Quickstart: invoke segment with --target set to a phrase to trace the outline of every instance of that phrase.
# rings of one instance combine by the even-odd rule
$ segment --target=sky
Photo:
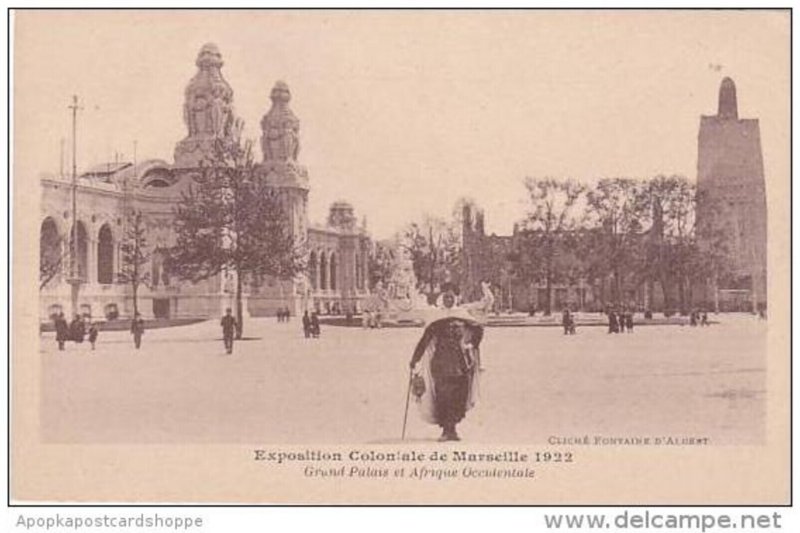
[[[270,106],[269,93],[276,80],[285,80],[292,93],[291,107],[300,120],[300,162],[308,168],[310,179],[309,211],[312,222],[324,222],[329,204],[342,198],[352,203],[376,238],[384,238],[426,213],[449,217],[458,198],[471,196],[485,210],[487,231],[506,235],[525,212],[525,176],[571,177],[590,183],[602,177],[649,177],[664,173],[696,178],[697,134],[701,114],[716,114],[718,85],[724,76],[732,76],[737,86],[740,118],[760,118],[766,181],[789,179],[789,15],[781,12],[654,11],[86,11],[16,12],[14,31],[14,179],[33,183],[42,172],[59,172],[61,138],[70,146],[70,98],[77,93],[82,105],[78,125],[78,167],[85,168],[114,159],[115,151],[131,160],[136,140],[137,159],[160,158],[172,163],[175,144],[187,134],[182,118],[183,90],[196,71],[194,61],[203,43],[216,42],[224,59],[223,75],[234,90],[235,113],[245,120],[244,137],[259,138],[259,122]]]

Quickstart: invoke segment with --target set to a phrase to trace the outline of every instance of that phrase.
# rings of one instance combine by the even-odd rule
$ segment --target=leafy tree
[[[587,270],[602,278],[612,277],[612,299],[620,303],[624,298],[622,287],[627,276],[641,270],[642,252],[642,210],[641,193],[643,182],[628,178],[607,178],[599,181],[587,194],[586,222],[588,227],[584,235],[583,255],[587,263]]]
[[[571,253],[573,237],[572,233],[577,229],[580,204],[585,192],[585,187],[573,179],[535,178],[528,177],[525,181],[529,202],[529,207],[518,236],[519,246],[517,252],[516,273],[519,278],[530,283],[544,282],[546,289],[544,315],[551,315],[553,284],[574,276],[572,272],[576,256]]]
[[[655,281],[658,281],[662,289],[665,309],[673,309],[672,295],[673,251],[670,237],[674,231],[683,227],[682,217],[682,191],[685,192],[686,179],[681,176],[671,176],[659,175],[645,183],[640,192],[640,200],[643,226],[649,222],[650,227],[643,242],[643,256],[640,271],[648,286],[648,291],[652,298]],[[680,220],[674,220],[675,215]]]
[[[214,156],[201,169],[200,175],[182,196],[175,210],[176,243],[170,254],[171,271],[182,279],[196,282],[227,272],[234,272],[236,279],[235,295],[237,326],[236,338],[241,338],[243,330],[242,292],[246,280],[257,283],[267,276],[289,279],[305,269],[303,246],[292,233],[279,191],[267,183],[265,176],[254,161],[251,142],[242,143],[238,141],[217,143]]]
[[[649,282],[656,278],[660,283],[665,300],[665,308],[674,308],[672,296],[676,291],[678,298],[678,307],[685,312],[694,304],[692,290],[696,286],[706,284],[720,274],[729,272],[730,260],[726,233],[721,225],[720,206],[714,204],[683,176],[666,176],[660,175],[648,181],[642,191],[642,200],[645,218],[650,217],[650,228],[644,244],[646,248],[642,272]],[[702,229],[698,219],[701,212],[704,218]]]
[[[138,291],[140,286],[149,282],[150,274],[144,266],[149,261],[151,256],[148,246],[146,235],[146,228],[140,210],[132,210],[126,217],[126,226],[120,246],[120,260],[117,278],[120,283],[130,284],[132,291],[134,314],[138,313]]]

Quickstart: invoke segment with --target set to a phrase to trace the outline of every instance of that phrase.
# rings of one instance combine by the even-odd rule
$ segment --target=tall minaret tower
[[[738,109],[735,84],[731,78],[727,77],[722,80],[719,91],[718,104],[718,112],[717,117],[721,119],[730,120],[738,120]]]
[[[741,288],[743,281],[749,280],[753,306],[766,305],[767,253],[767,212],[764,171],[758,119],[739,119],[736,86],[731,78],[727,77],[722,80],[719,90],[717,115],[702,116],[698,138],[697,184],[701,202],[697,220],[700,237],[711,229],[712,224],[724,230],[726,242],[734,263],[734,279],[720,281],[720,288],[726,288],[726,282],[733,288]]]

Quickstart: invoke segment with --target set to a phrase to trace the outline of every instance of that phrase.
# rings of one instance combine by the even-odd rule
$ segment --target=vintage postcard
[[[11,374],[11,498],[13,503],[700,505],[786,505],[790,497],[790,12],[786,10],[38,10],[15,10],[12,16],[12,125],[13,288]]]

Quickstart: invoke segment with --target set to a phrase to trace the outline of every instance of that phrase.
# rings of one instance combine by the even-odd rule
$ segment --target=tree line
[[[625,303],[625,287],[647,285],[651,295],[657,283],[665,297],[664,308],[685,310],[692,302],[692,288],[698,284],[726,277],[732,272],[727,233],[723,228],[724,208],[698,192],[695,185],[680,175],[660,175],[650,179],[604,178],[589,186],[572,179],[526,177],[524,181],[527,203],[524,217],[516,223],[512,238],[484,237],[467,251],[463,246],[474,234],[464,235],[464,214],[478,212],[475,200],[460,198],[449,217],[426,216],[410,223],[389,242],[374,242],[369,268],[370,286],[390,281],[400,254],[410,261],[418,289],[433,303],[446,283],[461,288],[473,277],[490,281],[497,288],[519,285],[545,288],[544,313],[551,313],[553,287],[586,280],[606,302]],[[180,279],[194,283],[218,276],[233,276],[238,334],[241,338],[243,323],[242,297],[247,284],[258,285],[267,277],[292,278],[306,270],[305,244],[292,234],[281,194],[267,182],[252,155],[252,141],[218,142],[212,157],[207,159],[174,208],[175,243],[166,252],[165,268]],[[133,208],[126,216],[125,232],[121,239],[117,281],[131,286],[135,311],[139,287],[150,282],[145,264],[152,258],[141,213]],[[43,288],[63,266],[63,255],[43,251],[39,279]],[[611,293],[602,294],[608,284]]]
[[[544,288],[546,296],[542,311],[551,314],[552,294],[555,285],[576,283],[582,279],[606,302],[627,304],[626,289],[646,285],[651,295],[658,284],[664,297],[664,308],[686,310],[693,302],[692,288],[731,274],[730,244],[724,226],[724,207],[698,191],[695,185],[680,175],[660,175],[650,179],[604,178],[589,186],[571,178],[525,178],[526,208],[524,217],[516,223],[512,238],[485,237],[465,254],[465,242],[473,236],[463,234],[463,207],[476,208],[472,199],[460,199],[450,218],[428,216],[407,226],[391,244],[379,244],[378,248],[396,247],[411,258],[419,290],[433,300],[444,282],[463,286],[470,276],[488,280],[501,291],[510,284]],[[386,273],[385,250],[375,253],[373,272],[379,276]]]

